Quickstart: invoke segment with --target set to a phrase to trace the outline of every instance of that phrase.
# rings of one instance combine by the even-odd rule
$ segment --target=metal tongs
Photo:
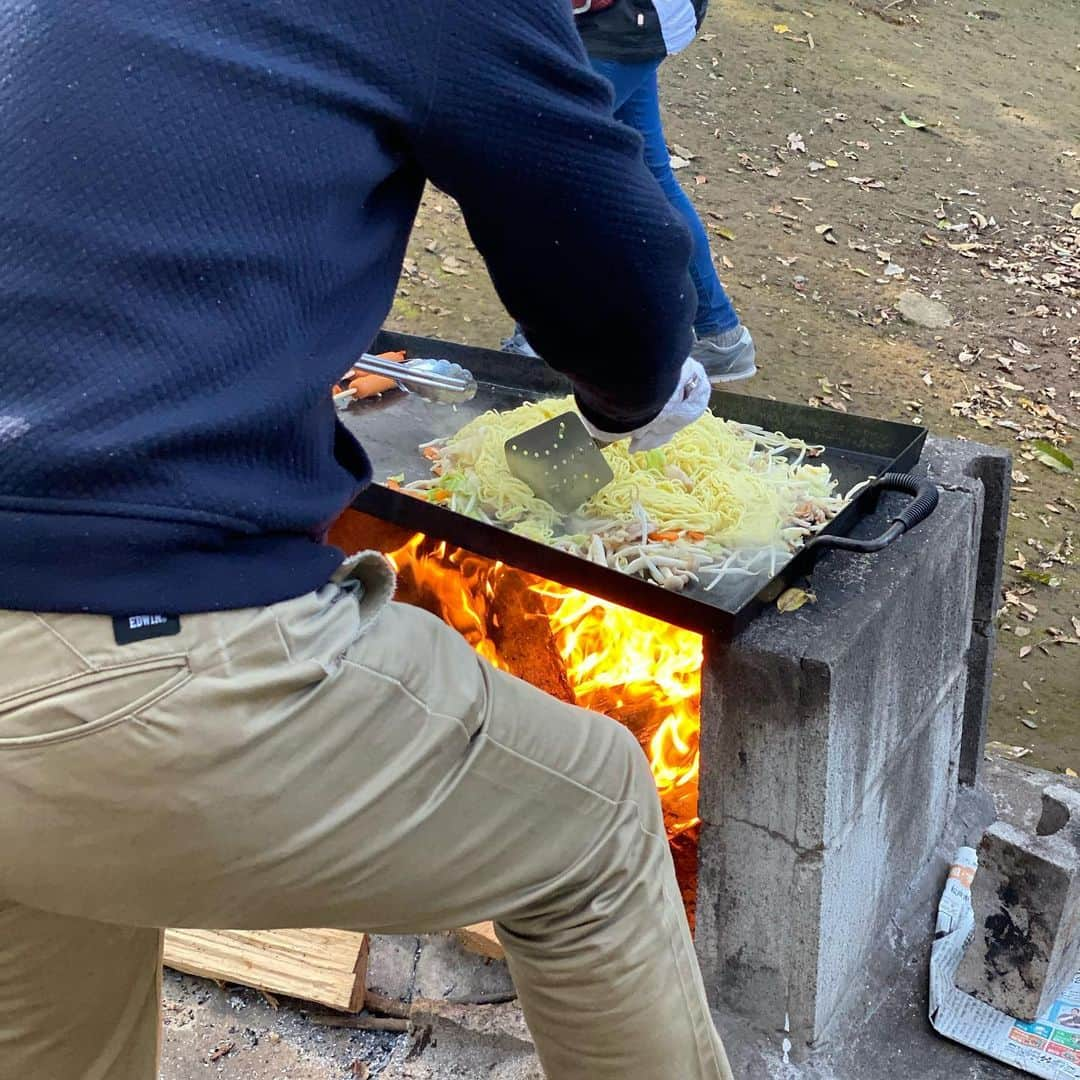
[[[368,354],[364,354],[353,365],[353,369],[393,380],[402,391],[415,393],[426,400],[441,404],[457,404],[471,400],[477,392],[477,384],[473,374],[459,364],[441,359],[420,358],[401,362],[387,360]],[[345,395],[355,396],[351,390],[335,396],[335,403],[346,404]]]

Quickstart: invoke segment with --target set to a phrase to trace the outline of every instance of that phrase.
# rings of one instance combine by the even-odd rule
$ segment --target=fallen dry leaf
[[[776,601],[776,608],[783,613],[795,612],[808,603],[814,603],[817,596],[813,593],[796,587],[792,587],[784,591]]]
[[[875,190],[884,188],[885,186],[883,182],[872,177],[849,176],[845,178],[846,182],[852,183],[858,186],[864,190]]]
[[[454,255],[449,255],[441,260],[441,267],[443,271],[454,276],[466,276],[469,272]]]

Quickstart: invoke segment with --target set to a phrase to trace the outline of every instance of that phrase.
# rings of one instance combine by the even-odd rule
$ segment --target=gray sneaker
[[[732,332],[695,337],[690,353],[691,358],[698,360],[706,370],[711,383],[716,384],[736,381],[752,377],[757,371],[755,360],[755,346],[747,328],[743,325],[734,343],[727,340],[732,336]]]
[[[526,339],[520,327],[515,326],[513,334],[501,342],[501,352],[515,354],[538,359],[538,355]]]

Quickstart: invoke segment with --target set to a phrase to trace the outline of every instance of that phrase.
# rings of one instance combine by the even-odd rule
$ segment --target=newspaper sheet
[[[930,980],[930,1021],[941,1035],[1045,1080],[1080,1080],[1080,972],[1043,1018],[1033,1023],[1020,1022],[955,988],[955,974],[974,932],[975,923],[970,888],[977,869],[976,851],[965,846],[958,851],[939,905],[936,936],[931,955]]]

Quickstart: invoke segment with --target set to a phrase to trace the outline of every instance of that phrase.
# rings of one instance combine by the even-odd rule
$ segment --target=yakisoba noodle
[[[826,467],[804,463],[822,448],[705,414],[658,450],[630,454],[626,439],[603,449],[615,478],[569,519],[565,519],[508,471],[503,448],[507,439],[574,407],[569,397],[481,415],[448,439],[437,440],[423,448],[436,476],[406,486],[406,490],[470,516],[502,525],[518,533],[675,589],[702,580],[708,588],[728,573],[755,573],[784,558],[838,511],[845,501],[834,494],[835,483]]]

